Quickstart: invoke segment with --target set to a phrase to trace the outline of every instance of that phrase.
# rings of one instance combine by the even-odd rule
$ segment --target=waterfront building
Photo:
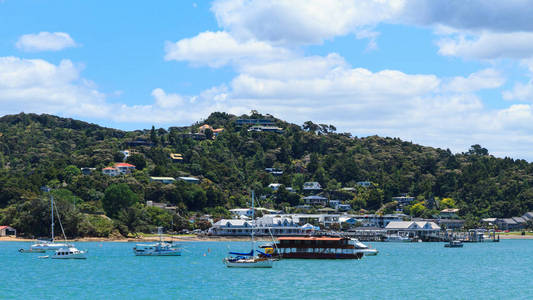
[[[398,235],[403,236],[416,237],[424,239],[427,238],[436,238],[441,230],[440,226],[434,222],[422,221],[391,221],[385,228],[388,235]]]
[[[0,236],[11,236],[15,237],[16,235],[16,229],[12,227],[8,226],[0,226]]]

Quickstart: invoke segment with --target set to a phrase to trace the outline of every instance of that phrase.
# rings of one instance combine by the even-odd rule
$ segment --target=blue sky
[[[502,1],[490,0],[459,1],[431,0],[310,0],[272,1],[260,0],[172,1],[135,2],[121,1],[58,1],[0,0],[0,115],[24,112],[47,113],[89,121],[106,126],[130,130],[191,124],[218,110],[239,114],[255,109],[298,124],[308,120],[336,125],[338,129],[358,136],[377,135],[397,137],[425,145],[451,149],[455,152],[467,151],[471,144],[482,144],[494,155],[533,160],[533,154],[533,5],[527,0]]]

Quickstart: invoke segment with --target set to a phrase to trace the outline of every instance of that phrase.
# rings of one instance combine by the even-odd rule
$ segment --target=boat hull
[[[49,257],[52,259],[85,259],[87,258],[85,254],[86,253],[78,253],[76,254],[66,255],[56,256],[56,255]]]
[[[282,258],[287,259],[361,259],[364,255],[364,253],[362,252],[355,253],[351,254],[333,253],[316,253],[302,252],[300,253],[296,252],[294,253],[285,253],[281,255]]]
[[[233,262],[226,259],[224,262],[225,263],[227,267],[234,268],[272,268],[273,264],[272,260],[269,259],[257,261],[249,261],[251,260],[245,261],[237,261]]]
[[[140,252],[134,251],[134,254],[137,256],[181,256],[181,252]]]
[[[19,252],[22,253],[45,253],[46,251],[47,250],[37,249],[19,249]]]

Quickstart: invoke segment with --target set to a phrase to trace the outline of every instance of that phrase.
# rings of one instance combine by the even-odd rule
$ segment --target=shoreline
[[[171,240],[177,242],[242,242],[249,241],[249,236],[195,236],[191,235],[183,236],[176,235],[178,236],[163,236],[163,240]],[[152,242],[160,240],[158,236],[148,236],[150,237],[132,238],[113,238],[91,237],[76,238],[68,241],[75,242]],[[506,234],[508,235],[500,235],[500,240],[533,240],[533,235],[519,235],[521,234],[512,235]],[[0,242],[33,242],[37,239],[22,238],[18,237],[0,237]],[[269,242],[273,240],[269,238],[256,237],[256,241],[261,242]]]

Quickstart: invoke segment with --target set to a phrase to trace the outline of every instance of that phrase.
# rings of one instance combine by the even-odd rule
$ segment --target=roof
[[[199,181],[199,179],[194,177],[180,177],[178,178],[186,181]]]
[[[116,170],[116,168],[112,167],[107,167],[105,168],[101,169],[103,170]]]
[[[175,178],[171,177],[150,177],[151,180],[162,180],[175,181]]]
[[[9,228],[13,229],[13,227],[7,226],[0,226],[0,230],[7,229],[5,228]]]
[[[115,162],[114,167],[131,167],[135,168],[135,165],[134,165],[127,163],[116,163]]]
[[[278,237],[278,240],[281,241],[283,240],[288,241],[297,241],[295,240],[303,241],[307,241],[311,240],[318,241],[339,241],[344,239],[340,237]]]
[[[441,210],[441,213],[456,213],[460,210],[456,208],[447,208],[449,209],[445,209]]]
[[[309,200],[327,200],[327,198],[317,195],[312,195],[310,196],[305,197],[302,199]]]

